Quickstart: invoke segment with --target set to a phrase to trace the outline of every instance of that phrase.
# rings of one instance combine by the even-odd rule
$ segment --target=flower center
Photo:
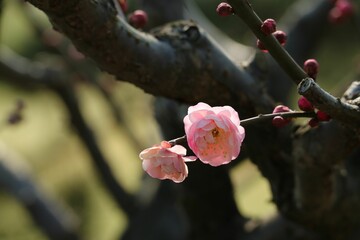
[[[213,138],[214,137],[217,137],[219,134],[219,132],[217,128],[214,128],[211,133],[212,133]]]

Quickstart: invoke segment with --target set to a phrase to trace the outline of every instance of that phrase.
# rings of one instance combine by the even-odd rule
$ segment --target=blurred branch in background
[[[28,211],[34,221],[51,240],[62,240],[66,239],[71,240],[76,240],[80,239],[77,233],[77,221],[73,215],[69,213],[69,210],[63,208],[60,204],[55,201],[50,199],[37,185],[30,174],[29,169],[24,160],[23,160],[10,151],[5,145],[1,144],[0,149],[0,187],[13,195]]]
[[[87,125],[80,111],[75,95],[69,83],[67,82],[68,76],[66,71],[61,71],[45,66],[42,64],[31,62],[19,56],[7,49],[2,48],[0,55],[0,71],[4,73],[5,80],[10,81],[10,83],[16,83],[21,87],[25,87],[28,85],[40,85],[48,88],[56,92],[63,101],[70,115],[72,123],[91,156],[92,161],[104,184],[119,206],[129,215],[136,211],[136,203],[132,196],[123,189],[117,181],[110,168],[105,158],[100,150],[91,130]]]

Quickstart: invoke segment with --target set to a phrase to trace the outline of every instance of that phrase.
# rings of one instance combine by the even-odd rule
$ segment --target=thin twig
[[[265,46],[268,51],[278,63],[282,68],[292,79],[296,84],[299,84],[301,80],[309,76],[305,72],[295,61],[281,45],[273,35],[268,35],[264,34],[261,30],[261,26],[263,22],[254,11],[250,4],[245,0],[230,0],[228,1],[234,9],[236,15],[240,17],[248,26],[252,30],[255,35]]]
[[[280,116],[286,119],[289,118],[312,118],[316,117],[316,116],[315,112],[314,112],[292,111],[290,112],[285,112],[266,114],[261,114],[257,116],[250,118],[245,119],[240,121],[240,125],[245,127],[246,126],[257,123],[267,120],[270,120],[277,116]],[[172,146],[177,144],[182,145],[187,143],[186,136],[185,134],[184,136],[174,139],[170,140],[169,142]]]
[[[256,14],[247,0],[230,0],[228,1],[234,9],[235,14],[241,18],[246,23],[256,36],[265,46],[269,52],[282,68],[292,79],[298,86],[299,94],[304,95],[317,108],[326,112],[334,118],[355,128],[360,129],[360,106],[337,102],[337,99],[323,89],[313,81],[308,80],[310,79],[304,71],[278,42],[274,36],[264,34],[261,30],[262,21]],[[329,100],[324,102],[321,100]]]

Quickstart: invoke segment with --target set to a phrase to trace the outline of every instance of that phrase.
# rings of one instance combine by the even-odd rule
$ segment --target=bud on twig
[[[265,35],[269,35],[275,32],[276,30],[276,21],[273,19],[266,19],[261,26],[261,30]]]
[[[331,118],[328,114],[320,110],[318,110],[316,114],[317,115],[317,119],[320,121],[329,121]]]
[[[280,30],[276,31],[273,34],[274,36],[282,46],[284,46],[287,40],[287,36],[286,33]]]
[[[314,118],[310,119],[308,123],[309,125],[309,126],[313,128],[318,126],[319,124],[319,120],[317,118]]]
[[[290,123],[291,122],[291,118],[288,118],[284,119],[284,118],[280,116],[277,116],[272,119],[272,124],[276,127],[283,127]],[[274,108],[273,113],[289,112],[293,111],[288,107],[283,105],[279,105]]]
[[[301,109],[302,111],[311,112],[309,111],[314,111],[314,108],[311,102],[307,100],[304,96],[301,96],[298,101],[298,105],[299,109]]]
[[[228,16],[233,14],[233,8],[229,4],[225,2],[222,2],[217,6],[216,11],[217,12],[219,16]]]
[[[303,65],[304,70],[308,75],[310,77],[314,79],[315,81],[318,72],[319,66],[318,62],[314,59],[309,59],[304,62],[304,67]]]
[[[129,18],[129,23],[134,27],[138,29],[141,28],[142,28],[146,25],[148,21],[148,17],[146,12],[142,10],[137,10],[133,12],[133,13],[129,15],[128,20]]]
[[[264,52],[268,52],[268,51],[263,43],[258,39],[257,40],[256,44],[259,49]]]

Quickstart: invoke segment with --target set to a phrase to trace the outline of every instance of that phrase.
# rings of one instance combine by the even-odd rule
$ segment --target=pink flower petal
[[[179,155],[184,156],[186,155],[186,148],[180,145],[176,145],[174,146],[169,149],[170,151]]]
[[[186,160],[187,162],[196,160],[195,156],[184,157],[186,154],[186,150],[183,146],[177,145],[171,147],[171,143],[164,141],[160,143],[162,144],[143,150],[139,155],[140,159],[143,161],[142,164],[143,169],[152,177],[160,179],[169,179],[177,183],[182,182],[188,175],[188,169],[185,163]]]
[[[184,118],[185,130],[189,147],[190,147],[197,157],[203,162],[215,166],[226,164],[233,160],[239,155],[241,146],[245,136],[245,131],[243,127],[239,125],[240,121],[239,117],[236,111],[229,106],[211,108],[208,104],[200,103],[188,109],[189,114]],[[191,121],[187,120],[191,117]]]
[[[188,109],[188,114],[189,114],[196,111],[203,110],[210,110],[211,108],[208,104],[201,102],[198,103],[198,104],[194,106],[190,106]]]

